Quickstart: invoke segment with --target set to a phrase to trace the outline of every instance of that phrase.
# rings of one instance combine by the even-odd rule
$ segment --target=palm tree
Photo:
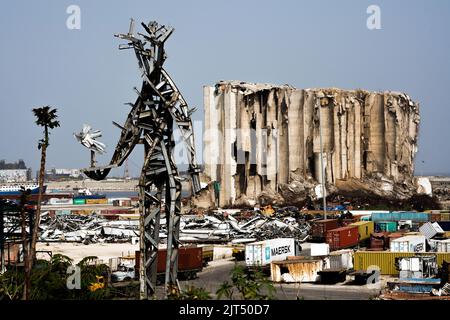
[[[43,139],[39,140],[38,147],[41,151],[41,158],[39,176],[39,190],[36,214],[33,229],[30,250],[27,260],[25,273],[26,277],[25,282],[25,299],[29,299],[30,294],[31,276],[31,272],[36,255],[36,245],[38,234],[40,221],[41,209],[42,195],[44,187],[44,181],[46,157],[46,151],[49,144],[49,129],[53,129],[60,126],[57,114],[57,109],[53,109],[49,105],[31,110],[36,118],[35,124],[44,128],[44,135]]]

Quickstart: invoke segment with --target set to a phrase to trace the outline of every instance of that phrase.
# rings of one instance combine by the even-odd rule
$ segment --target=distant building
[[[81,179],[82,177],[82,172],[78,169],[60,169],[55,168],[47,170],[46,171],[46,180],[51,181],[64,180]]]
[[[26,182],[30,180],[31,180],[31,170],[27,169],[6,169],[4,170],[0,170],[0,182],[4,183],[9,182],[13,182],[11,183],[18,182]]]
[[[31,180],[31,168],[27,168],[24,161],[21,159],[19,159],[18,162],[8,163],[4,160],[0,160],[0,182],[5,183],[9,182],[11,183],[26,182]]]

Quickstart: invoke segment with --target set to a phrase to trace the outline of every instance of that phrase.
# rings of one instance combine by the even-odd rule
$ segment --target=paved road
[[[356,286],[344,284],[334,285],[306,284],[275,284],[277,298],[284,300],[294,300],[298,298],[308,300],[367,300],[377,295],[380,290],[367,288],[366,286]],[[201,287],[214,294],[224,281],[229,281],[229,274],[234,265],[234,261],[224,261],[216,262],[214,261],[198,275],[197,279],[189,281],[185,281],[179,282],[184,289],[191,284],[197,287]]]

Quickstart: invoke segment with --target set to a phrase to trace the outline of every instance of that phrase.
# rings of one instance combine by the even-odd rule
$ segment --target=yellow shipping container
[[[86,199],[86,204],[108,204],[108,199],[104,198],[106,199]]]
[[[374,233],[374,222],[372,221],[358,221],[360,222],[356,222],[349,225],[352,226],[356,226],[358,227],[359,239],[361,241],[368,239],[369,239],[371,234]]]
[[[377,252],[373,251],[359,251],[354,253],[354,269],[357,271],[363,270],[364,271],[368,270],[370,266],[375,266],[379,267],[382,275],[398,275],[400,271],[396,270],[395,261],[396,258],[404,257],[408,257],[420,255],[428,256],[435,255],[437,256],[437,263],[440,268],[444,260],[450,263],[450,253],[432,253],[428,252],[424,253],[413,253],[381,251]]]

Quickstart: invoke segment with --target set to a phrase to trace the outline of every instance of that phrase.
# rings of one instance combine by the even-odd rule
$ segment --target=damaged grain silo
[[[252,204],[266,200],[278,203],[296,203],[307,198],[316,199],[320,196],[321,169],[320,160],[319,109],[321,118],[326,186],[328,192],[365,190],[380,196],[400,199],[410,197],[416,189],[413,173],[420,117],[418,104],[412,101],[406,94],[391,92],[371,92],[363,90],[319,89],[297,89],[287,85],[279,86],[231,81],[221,81],[213,87],[204,86],[205,129],[204,136],[204,152],[205,174],[210,181],[218,181],[220,185],[220,206],[236,204]]]

